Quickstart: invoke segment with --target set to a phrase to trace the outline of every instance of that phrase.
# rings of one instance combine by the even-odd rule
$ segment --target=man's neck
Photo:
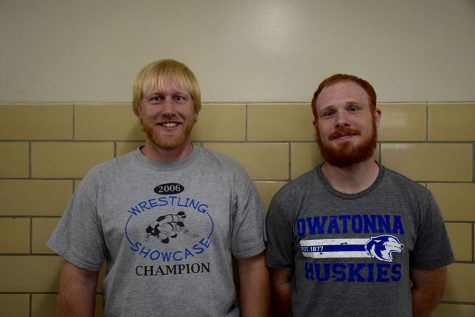
[[[340,192],[348,194],[353,194],[361,192],[365,190],[371,186],[377,178],[379,173],[379,166],[372,158],[365,161],[342,168],[332,165],[326,162],[322,165],[322,173],[334,189]]]
[[[191,142],[184,145],[185,146],[178,147],[174,149],[166,149],[160,148],[153,143],[147,139],[145,142],[145,146],[140,151],[148,158],[152,160],[163,162],[170,162],[168,163],[180,161],[185,159],[191,154],[193,150],[193,146]]]

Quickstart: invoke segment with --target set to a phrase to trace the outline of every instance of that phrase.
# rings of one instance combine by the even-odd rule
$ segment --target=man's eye
[[[185,96],[177,95],[176,97],[175,95],[175,100],[178,101],[185,101],[186,100]]]
[[[351,108],[350,106],[348,110],[351,112],[354,112],[359,110],[360,109],[356,106],[351,106]]]
[[[333,117],[332,116],[336,113],[333,111],[327,111],[323,113],[322,116],[322,117],[327,118]]]
[[[158,103],[158,102],[162,101],[163,98],[160,96],[153,96],[149,98],[149,101],[154,103]]]

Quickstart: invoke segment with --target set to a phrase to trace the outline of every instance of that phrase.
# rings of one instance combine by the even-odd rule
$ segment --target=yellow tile
[[[315,132],[312,124],[313,116],[311,108],[309,104],[250,104],[248,107],[248,141],[315,141]]]
[[[430,141],[475,141],[475,103],[467,103],[465,104],[429,104],[429,124],[428,135]]]
[[[114,148],[113,143],[107,142],[44,142],[32,144],[32,176],[40,178],[80,178],[84,176],[88,170],[99,163],[113,158],[114,154]]]
[[[30,218],[0,218],[0,253],[30,253]]]
[[[138,148],[144,144],[144,142],[117,142],[116,147],[116,156],[123,155],[134,150]]]
[[[0,283],[0,292],[57,292],[58,288],[59,276],[60,270],[63,260],[57,256],[0,256],[0,279],[3,283]]]
[[[288,179],[289,175],[288,144],[284,143],[204,143],[204,147],[214,151],[222,153],[233,158],[241,164],[247,171],[254,180],[283,180]]]
[[[35,104],[37,105],[0,105],[0,139],[15,140],[27,139],[38,140],[44,139],[55,140],[68,140],[72,138],[73,128],[73,124],[72,105],[61,104],[51,105]]]
[[[139,121],[134,113],[130,104],[89,104],[87,105],[75,105],[74,109],[75,115],[75,140],[143,140],[144,136]]]
[[[319,164],[323,162],[323,158],[320,154],[319,149],[317,143],[311,142],[313,143],[291,143],[291,178],[294,179],[308,171],[314,168]]]
[[[454,263],[448,266],[448,278],[447,285],[445,291],[443,301],[467,302],[475,302],[475,263],[466,264],[468,263]]]
[[[36,216],[45,215],[58,216],[62,214],[71,196],[72,190],[72,181],[62,180],[0,180],[0,211],[0,215],[31,215]]]
[[[12,143],[2,142],[0,145],[0,177],[9,178],[23,178],[29,176],[29,148],[28,143]]]
[[[57,316],[57,294],[32,294],[32,306],[31,317]],[[102,302],[102,295],[96,295],[96,309],[94,317],[103,317]]]
[[[475,304],[453,304],[443,303],[438,306],[430,316],[433,317],[471,317],[475,316]]]
[[[205,104],[202,108],[199,114],[197,123],[195,125],[192,131],[192,139],[200,141],[245,141],[246,125],[246,110],[245,105],[233,104]]]
[[[29,294],[0,294],[0,305],[1,309],[0,314],[2,316],[29,317],[29,308],[30,304],[29,299]]]
[[[60,218],[32,218],[32,251],[35,255],[35,253],[42,253],[40,254],[49,253],[55,253],[49,249],[46,245],[46,243],[57,224]]]
[[[381,124],[378,133],[378,141],[426,141],[426,106],[423,104],[381,104],[377,106],[382,110]]]
[[[281,188],[286,184],[286,182],[280,181],[256,181],[255,183],[259,194],[263,202],[263,206],[266,213],[273,196],[277,193],[277,191]]]
[[[32,294],[32,309],[31,316],[34,317],[53,316],[57,316],[57,294]]]
[[[475,184],[471,183],[429,183],[427,187],[433,194],[438,203],[445,220],[454,221],[475,221]]]
[[[401,144],[381,144],[381,158],[383,165],[399,172],[416,181],[472,181],[472,144]]]
[[[472,225],[467,223],[447,223],[446,226],[449,236],[452,248],[454,252],[456,261],[472,261],[472,252],[474,245],[472,238]]]

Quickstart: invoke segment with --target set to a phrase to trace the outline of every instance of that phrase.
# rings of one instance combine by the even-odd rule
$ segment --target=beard
[[[333,146],[323,143],[323,142],[317,128],[317,142],[319,146],[321,155],[330,164],[340,168],[344,168],[367,160],[372,157],[376,146],[377,138],[377,130],[375,121],[372,121],[372,131],[370,136],[361,143],[355,145],[350,142],[344,142],[335,146]],[[360,131],[353,129],[342,129],[330,135],[329,139],[331,140],[343,132],[355,135],[359,135]]]
[[[184,132],[177,135],[171,137],[164,135],[160,133],[150,125],[140,120],[141,125],[143,130],[150,141],[159,148],[166,150],[171,150],[175,149],[184,144],[189,137],[191,133],[194,123],[190,124],[182,123],[186,125],[185,126]]]

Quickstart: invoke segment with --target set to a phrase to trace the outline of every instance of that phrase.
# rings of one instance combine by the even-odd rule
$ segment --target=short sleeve
[[[284,210],[283,206],[279,203],[280,199],[280,192],[272,199],[266,218],[267,245],[266,256],[266,262],[269,267],[292,267],[294,264],[294,255],[293,244],[292,223],[285,219]]]
[[[94,191],[97,187],[92,176],[88,175],[83,180],[70,201],[59,223],[53,232],[47,244],[52,250],[69,262],[80,268],[92,271],[98,271],[100,268],[105,258],[106,250],[101,226],[97,214]]]
[[[411,255],[411,267],[418,269],[429,269],[442,267],[454,262],[454,256],[452,251],[442,215],[438,206],[432,194],[428,193],[426,207],[422,212],[417,230],[417,237],[414,249]]]
[[[239,169],[237,176],[233,195],[234,199],[232,215],[231,252],[236,259],[241,259],[251,257],[262,253],[265,249],[265,242],[264,214],[261,200],[254,184],[246,172]]]

